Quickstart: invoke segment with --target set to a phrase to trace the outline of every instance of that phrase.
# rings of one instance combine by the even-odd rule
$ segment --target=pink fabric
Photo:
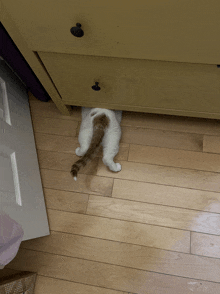
[[[19,249],[20,244],[23,238],[24,233],[22,227],[14,220],[9,217],[10,216],[4,213],[1,213],[0,216],[0,268],[2,268],[12,260],[16,255]]]

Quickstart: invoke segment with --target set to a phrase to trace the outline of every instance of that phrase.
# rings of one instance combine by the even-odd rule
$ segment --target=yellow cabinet
[[[103,108],[107,108],[146,112],[177,114],[183,113],[185,115],[207,117],[212,113],[220,116],[220,69],[215,65],[195,64],[129,59],[80,55],[37,52],[46,67],[48,72],[63,98],[63,102],[67,105],[82,105],[90,107],[95,107],[98,105]],[[97,82],[98,89],[95,88]]]
[[[55,103],[65,115],[65,105],[74,105],[170,114],[214,118],[220,118],[220,70],[217,66],[220,62],[220,20],[219,16],[220,6],[220,0],[166,0],[138,0],[134,1],[122,0],[105,1],[101,0],[40,0],[36,1],[22,0],[0,0],[6,9],[32,53],[36,52],[39,57],[39,63],[44,65],[47,73],[55,84],[54,88],[61,97],[59,102],[57,96]],[[83,33],[81,37],[74,36],[71,32],[71,28],[78,27]],[[92,90],[96,82],[101,89],[98,91]]]
[[[137,0],[133,1],[129,0],[41,0],[34,1],[25,0],[3,0],[4,4],[10,13],[19,29],[33,51],[40,51],[102,56],[173,61],[196,63],[220,64],[220,20],[219,16],[220,6],[220,0]],[[71,27],[76,27],[76,23],[80,23],[85,35],[81,38],[74,37],[70,32]]]

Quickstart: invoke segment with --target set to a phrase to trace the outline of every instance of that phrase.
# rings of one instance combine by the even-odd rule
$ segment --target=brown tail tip
[[[77,174],[79,169],[77,165],[76,167],[75,163],[73,166],[72,164],[71,172],[70,172],[72,175],[75,181],[77,181]]]

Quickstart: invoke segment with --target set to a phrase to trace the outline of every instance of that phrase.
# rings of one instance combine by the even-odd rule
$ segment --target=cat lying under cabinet
[[[121,165],[113,161],[119,150],[119,143],[121,136],[121,130],[120,126],[122,115],[122,111],[115,110],[111,110],[99,108],[88,108],[82,107],[82,120],[80,128],[79,136],[78,138],[80,145],[75,151],[77,156],[82,156],[82,158],[77,161],[73,164],[71,169],[71,173],[75,181],[77,180],[77,174],[81,167],[86,165],[88,161],[94,158],[97,152],[98,147],[101,145],[103,146],[103,163],[112,171],[117,172],[121,170]]]

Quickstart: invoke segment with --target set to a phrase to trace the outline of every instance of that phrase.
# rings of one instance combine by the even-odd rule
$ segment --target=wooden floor
[[[74,107],[71,117],[62,116],[51,101],[47,103],[41,102],[32,97],[30,103],[37,150],[51,233],[49,236],[22,242],[18,255],[6,268],[17,270],[28,270],[38,272],[35,294],[73,294],[118,294],[122,293],[155,294],[220,293],[220,121],[156,115],[123,111],[122,125],[122,136],[119,153],[115,159],[122,165],[122,171],[118,173],[110,172],[101,161],[101,152],[98,157],[79,173],[77,183],[70,175],[71,166],[78,158],[75,154],[75,149],[79,146],[77,137],[81,119],[80,107]]]

